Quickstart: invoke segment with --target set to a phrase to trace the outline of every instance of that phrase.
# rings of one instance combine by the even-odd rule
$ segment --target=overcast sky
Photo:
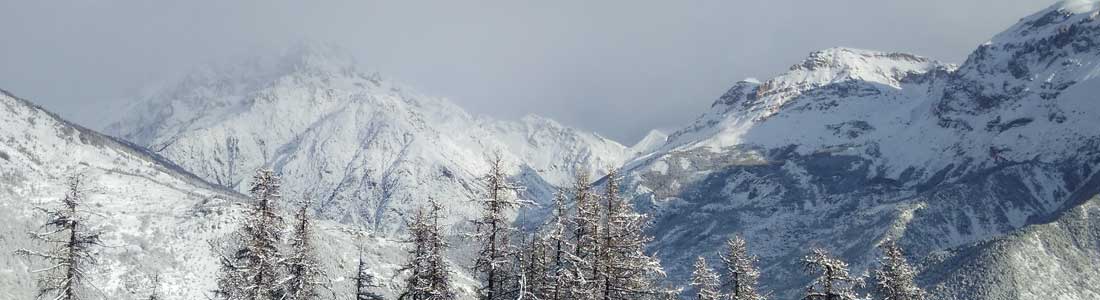
[[[274,52],[304,40],[334,44],[355,56],[363,65],[427,94],[449,98],[473,112],[512,120],[531,112],[574,126],[595,131],[628,144],[637,140],[651,128],[676,128],[700,114],[733,83],[747,77],[768,78],[785,70],[812,51],[837,46],[908,52],[949,62],[961,62],[973,48],[1025,16],[1053,4],[1049,0],[799,0],[654,1],[325,1],[146,1],[44,1],[0,0],[0,87],[96,129],[112,118],[110,113],[143,86],[178,75],[199,64],[255,52]]]

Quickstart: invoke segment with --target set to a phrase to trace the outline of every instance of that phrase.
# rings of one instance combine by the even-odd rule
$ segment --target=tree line
[[[660,261],[645,249],[654,238],[646,234],[649,219],[621,195],[621,177],[617,169],[608,170],[601,189],[597,189],[584,171],[576,173],[571,187],[558,189],[549,219],[531,233],[516,229],[510,215],[533,203],[519,198],[520,186],[510,181],[500,156],[489,159],[489,170],[483,178],[485,197],[475,200],[481,212],[472,222],[476,229],[468,235],[477,245],[477,255],[470,266],[479,282],[475,297],[484,300],[648,300],[681,299],[684,288],[667,285]],[[334,291],[322,266],[313,240],[314,230],[309,201],[299,205],[288,229],[278,206],[281,196],[279,178],[272,170],[258,170],[251,180],[250,198],[243,221],[224,249],[216,250],[220,267],[213,297],[229,300],[286,300],[331,299],[340,293],[358,300],[384,300],[376,290],[380,288],[367,263],[359,257],[352,291]],[[76,175],[67,181],[68,189],[58,209],[37,208],[48,216],[40,231],[32,232],[30,238],[43,242],[46,250],[17,250],[20,255],[40,258],[49,266],[31,271],[37,276],[38,299],[75,300],[88,298],[82,289],[87,269],[96,263],[91,248],[101,245],[100,234],[91,227],[79,208],[84,199],[82,177]],[[459,297],[451,279],[452,270],[445,255],[449,248],[441,222],[445,209],[439,202],[429,198],[426,205],[414,212],[407,225],[407,257],[399,270],[404,277],[398,300],[451,300]],[[757,257],[750,254],[746,240],[737,235],[727,241],[718,255],[721,262],[720,271],[713,270],[703,256],[696,259],[690,285],[698,300],[762,300],[768,297],[758,289]],[[814,279],[805,289],[803,300],[854,300],[865,281],[849,274],[848,264],[823,249],[815,248],[800,261],[804,271]],[[901,248],[890,239],[881,243],[882,257],[873,273],[875,297],[884,300],[922,300],[926,293],[914,284],[915,271],[907,264]],[[162,299],[155,286],[145,299]]]

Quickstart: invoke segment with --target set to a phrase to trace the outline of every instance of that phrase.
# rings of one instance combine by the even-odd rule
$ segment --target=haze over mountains
[[[325,250],[337,257],[328,268],[339,274],[361,244],[389,277],[401,253],[397,240],[410,213],[430,198],[450,208],[447,222],[461,229],[474,214],[488,155],[499,153],[511,167],[513,179],[527,187],[522,197],[547,206],[557,186],[566,186],[578,171],[600,178],[608,168],[623,166],[626,193],[653,219],[651,251],[659,255],[672,283],[685,284],[695,256],[713,256],[725,239],[740,233],[761,261],[763,289],[780,299],[796,299],[809,278],[799,273],[798,259],[812,247],[823,247],[849,261],[858,274],[873,266],[876,245],[889,238],[898,240],[921,271],[919,282],[937,299],[1095,299],[1100,297],[1100,190],[1100,80],[1100,5],[1095,1],[1067,1],[1027,17],[980,46],[961,65],[943,63],[912,54],[843,48],[819,50],[775,78],[737,82],[694,122],[668,135],[655,131],[632,147],[534,115],[513,122],[472,115],[444,99],[426,96],[377,75],[361,72],[350,59],[321,47],[301,47],[275,57],[203,69],[174,86],[150,94],[107,130],[121,141],[76,126],[6,92],[0,99],[0,204],[17,226],[4,228],[2,252],[27,242],[19,237],[33,222],[30,205],[56,196],[63,176],[82,170],[102,189],[94,191],[95,209],[112,232],[107,268],[93,277],[106,295],[122,297],[143,280],[124,277],[157,271],[169,278],[171,299],[200,299],[204,290],[189,285],[211,286],[215,260],[207,247],[182,242],[217,239],[233,228],[234,207],[255,168],[272,168],[283,176],[287,205],[308,197],[319,203],[318,215],[326,221]],[[10,287],[4,297],[25,298],[32,290],[23,261],[0,255],[0,286]],[[537,208],[516,215],[521,223],[538,224],[543,216]],[[461,250],[453,252],[455,265],[468,265]],[[397,288],[395,279],[385,289],[390,293]],[[472,280],[457,275],[467,288]]]

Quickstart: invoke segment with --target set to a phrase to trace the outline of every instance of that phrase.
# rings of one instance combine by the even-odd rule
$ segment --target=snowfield
[[[27,232],[35,229],[46,218],[32,209],[36,205],[56,205],[64,191],[65,177],[80,173],[88,179],[88,200],[85,208],[93,221],[104,233],[104,246],[97,250],[100,263],[92,272],[89,282],[93,288],[86,293],[93,299],[137,299],[151,292],[153,275],[159,275],[161,280],[158,290],[169,299],[205,299],[212,296],[218,265],[211,246],[238,228],[246,196],[205,182],[160,157],[145,150],[69,123],[28,102],[3,91],[0,95],[0,208],[0,215],[8,224],[0,229],[0,299],[33,299],[35,287],[30,270],[42,267],[38,262],[14,256],[16,249],[41,247],[28,240]],[[404,245],[396,237],[385,237],[371,231],[323,220],[318,225],[317,243],[327,271],[334,281],[333,291],[341,295],[336,299],[351,299],[352,280],[358,258],[361,254],[384,286],[380,293],[391,296],[400,288],[396,271],[404,259]],[[472,279],[459,272],[455,277],[463,295],[472,295]],[[465,262],[453,262],[457,271]]]

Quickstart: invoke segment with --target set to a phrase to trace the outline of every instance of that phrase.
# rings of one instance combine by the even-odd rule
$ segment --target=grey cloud
[[[677,127],[699,114],[732,83],[746,77],[768,78],[782,71],[812,51],[837,46],[909,52],[951,62],[960,62],[974,47],[1022,17],[1050,5],[1048,0],[831,0],[631,1],[350,1],[30,1],[0,0],[0,39],[0,86],[91,127],[101,127],[126,96],[152,81],[176,76],[193,66],[216,59],[281,48],[304,39],[340,45],[369,67],[429,94],[448,97],[472,111],[509,119],[533,112],[630,143],[652,128]]]

